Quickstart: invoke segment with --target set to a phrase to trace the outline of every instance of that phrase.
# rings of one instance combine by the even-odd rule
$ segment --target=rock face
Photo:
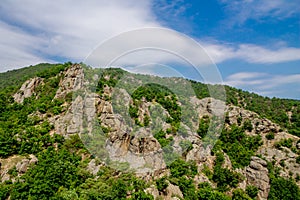
[[[227,106],[228,120],[227,118],[228,122],[226,122],[230,125],[235,124],[241,124],[245,122],[246,120],[250,120],[253,127],[253,129],[251,133],[262,134],[272,132],[276,133],[279,132],[280,128],[277,124],[273,123],[269,120],[264,118],[262,118],[257,114],[253,112],[239,107],[233,106]]]
[[[41,84],[43,84],[43,79],[41,78],[36,77],[26,81],[21,87],[19,91],[13,96],[15,101],[18,103],[23,103],[24,99],[30,97],[34,94],[35,94],[35,89]]]
[[[206,115],[211,116],[213,115],[222,117],[224,115],[226,108],[225,102],[211,98],[207,98],[199,99],[194,96],[195,97],[191,97],[190,102],[194,105],[196,110],[200,117],[202,117]]]
[[[25,158],[17,156],[13,156],[4,160],[1,160],[0,158],[0,181],[4,182],[5,181],[10,180],[15,181],[15,178],[11,177],[8,172],[9,172],[9,170],[14,168],[15,167],[18,174],[17,175],[17,176],[21,176],[22,175],[27,171],[30,166],[35,164],[39,161],[38,160],[35,155],[31,154],[28,158]],[[3,166],[2,164],[3,162]]]
[[[30,165],[35,164],[38,162],[38,159],[36,158],[37,157],[31,154],[28,159],[23,159],[19,162],[16,165],[16,170],[20,173],[18,174],[22,174],[25,173],[28,169]]]
[[[55,126],[55,132],[69,138],[69,135],[75,134],[80,132],[80,128],[82,125],[83,116],[82,109],[86,102],[84,100],[80,95],[72,101],[68,109],[63,115],[55,116],[48,120]],[[79,64],[74,64],[62,73],[64,78],[60,81],[58,89],[54,98],[65,98],[69,93],[74,92],[80,90],[84,88],[84,72],[82,68]],[[90,113],[93,114],[93,112]]]
[[[98,172],[101,166],[100,164],[97,164],[95,159],[93,159],[88,163],[87,170],[88,171],[92,174],[95,175],[97,175]]]
[[[63,98],[69,93],[80,89],[83,87],[84,79],[84,75],[82,67],[78,64],[74,64],[64,72],[64,77],[59,84],[59,88],[56,93],[55,98]]]
[[[16,169],[19,173],[25,173],[27,171],[29,164],[29,159],[24,159],[18,163],[17,162]]]
[[[168,185],[166,189],[162,192],[159,192],[155,186],[153,185],[152,185],[144,191],[149,194],[153,195],[154,199],[174,200],[176,200],[183,199],[183,195],[179,187],[170,183],[168,183]]]
[[[259,190],[258,195],[258,199],[264,200],[267,199],[270,190],[270,186],[269,182],[270,182],[268,175],[267,163],[266,161],[261,159],[261,158],[256,157],[252,157],[251,160],[250,165],[247,167],[245,169],[243,174],[245,175],[246,179],[246,184],[248,185],[252,185],[256,186]]]
[[[113,113],[112,103],[101,99],[98,103],[97,110],[99,117],[102,126],[110,129],[107,142],[106,148],[111,159],[115,161],[121,162],[125,162],[130,163],[130,167],[136,170],[138,174],[144,175],[148,173],[153,173],[166,167],[163,157],[162,152],[160,145],[151,132],[149,128],[140,127],[135,131],[126,123],[126,119],[122,115]],[[130,103],[126,101],[127,105]],[[129,94],[125,94],[126,97]]]
[[[183,199],[183,195],[179,187],[170,183],[169,183],[168,187],[166,189],[166,195],[164,199],[169,199],[171,200],[176,198],[179,199],[177,198]]]
[[[52,117],[49,121],[54,124],[55,132],[64,136],[68,137],[73,134],[80,134],[80,135],[86,131],[89,134],[85,135],[91,140],[95,140],[95,136],[93,131],[97,126],[100,128],[109,130],[107,137],[100,139],[103,144],[96,148],[101,148],[101,152],[97,151],[94,151],[94,146],[86,145],[86,146],[92,153],[100,157],[104,155],[98,155],[103,152],[105,156],[109,155],[110,159],[113,161],[130,163],[130,167],[142,174],[151,173],[166,167],[166,166],[163,160],[162,151],[158,142],[153,136],[150,129],[141,128],[133,133],[131,127],[127,124],[123,116],[113,111],[113,106],[111,101],[107,100],[112,95],[112,88],[105,86],[103,95],[99,95],[95,93],[85,90],[85,85],[87,84],[84,79],[83,70],[79,65],[73,65],[64,72],[64,77],[61,81],[57,92],[55,98],[64,98],[68,93],[80,90],[85,91],[85,93],[74,98],[66,112],[62,115]],[[130,97],[126,91],[123,91],[123,99],[125,104],[129,105]],[[94,123],[97,118],[101,123],[97,125]],[[92,168],[92,163],[90,163]]]

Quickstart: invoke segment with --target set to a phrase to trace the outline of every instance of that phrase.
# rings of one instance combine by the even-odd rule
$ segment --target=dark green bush
[[[293,180],[289,179],[285,179],[281,177],[276,177],[278,178],[272,178],[271,181],[271,186],[269,194],[268,199],[273,200],[299,200],[300,198],[300,190],[299,188]]]
[[[163,192],[168,186],[169,185],[167,181],[165,180],[167,180],[166,177],[161,177],[163,178],[160,178],[155,181],[158,191]]]
[[[254,136],[247,136],[244,132],[243,128],[238,127],[234,125],[228,130],[224,129],[221,134],[220,139],[220,144],[218,145],[223,151],[227,153],[231,160],[232,164],[234,168],[240,168],[249,165],[251,158],[255,153],[258,148],[262,143],[261,137],[260,135]]]
[[[266,134],[266,139],[271,140],[275,138],[275,134],[273,132],[269,132],[271,133]]]
[[[247,193],[249,197],[253,198],[253,199],[257,197],[259,190],[256,186],[250,185],[249,184],[246,188],[246,193]]]
[[[284,147],[291,148],[293,144],[293,140],[290,138],[288,139],[281,139],[279,142],[275,143],[275,147],[277,148]]]

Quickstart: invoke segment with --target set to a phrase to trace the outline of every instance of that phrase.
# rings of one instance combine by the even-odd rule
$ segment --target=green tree
[[[271,178],[271,186],[269,194],[268,199],[273,200],[299,200],[300,198],[300,190],[299,188],[293,180],[289,179],[285,179],[281,177]]]

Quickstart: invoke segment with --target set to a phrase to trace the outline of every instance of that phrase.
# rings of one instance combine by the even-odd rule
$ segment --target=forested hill
[[[241,107],[252,111],[257,113],[261,116],[269,119],[279,124],[283,127],[288,129],[289,133],[295,135],[300,136],[300,100],[287,99],[263,97],[257,94],[248,92],[243,90],[228,86],[225,86],[226,92],[226,103]],[[56,74],[61,71],[66,67],[71,65],[71,62],[63,64],[54,64],[42,63],[37,65],[10,71],[2,73],[0,73],[0,89],[13,91],[18,88],[27,80],[36,76],[41,78],[46,77],[50,77]],[[195,81],[191,81],[193,87],[198,98],[202,98],[209,97],[209,92],[205,84],[200,83]]]
[[[82,64],[42,64],[0,74],[0,200],[39,199],[77,200],[90,199],[139,199],[143,200],[160,199],[178,200],[215,199],[235,200],[242,199],[300,199],[300,102],[296,100],[264,97],[225,85],[227,102],[209,97],[208,86],[202,83],[178,78],[163,78],[147,75],[133,74],[117,68],[93,69]],[[184,91],[187,82],[193,87],[196,96],[175,95],[167,85],[159,84],[162,80]],[[122,83],[124,87],[119,94],[117,86],[122,77],[126,77]],[[87,89],[93,89],[91,94],[84,99]],[[218,115],[218,109],[225,113],[225,118]],[[90,84],[91,80],[97,81],[95,85]],[[121,115],[124,110],[129,115]],[[87,134],[91,126],[93,130]],[[77,118],[78,112],[82,118]]]
[[[20,86],[27,80],[36,76],[41,77],[50,77],[55,75],[60,71],[64,70],[65,68],[66,67],[71,65],[70,61],[69,63],[61,64],[56,64],[42,63],[34,66],[30,66],[23,68],[9,71],[2,73],[0,73],[0,89],[11,88],[9,87],[15,88]]]

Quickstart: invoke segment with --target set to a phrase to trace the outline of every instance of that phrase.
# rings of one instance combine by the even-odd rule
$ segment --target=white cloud
[[[230,25],[238,24],[242,24],[248,20],[248,19],[252,19],[261,21],[265,20],[264,18],[278,19],[282,19],[290,17],[298,14],[300,10],[299,1],[297,0],[292,1],[280,0],[220,0],[220,2],[224,4],[227,11],[231,17],[226,23]]]
[[[5,31],[1,33],[0,44],[10,49],[6,55],[7,59],[2,59],[3,55],[1,55],[0,66],[14,66],[19,63],[27,64],[30,60],[34,63],[38,60],[45,60],[41,57],[65,57],[73,60],[82,61],[94,47],[102,41],[121,32],[141,27],[155,26],[159,26],[151,12],[151,3],[149,0],[141,1],[128,0],[124,1],[115,0],[109,1],[102,0],[98,1],[94,0],[82,1],[79,0],[52,1],[18,0],[12,1],[5,0],[0,2],[0,9],[1,15],[0,22],[0,29]],[[17,63],[9,58],[21,59]],[[34,50],[39,51],[39,56],[32,52]],[[28,62],[23,62],[25,58]],[[0,48],[4,51],[5,48]]]
[[[189,71],[195,74],[188,74],[188,76],[193,76],[199,80],[203,79],[205,81],[210,83],[221,82],[222,78],[217,68],[211,60],[204,49],[194,40],[173,30],[161,28],[144,28],[123,33],[103,43],[97,48],[92,53],[85,61],[86,64],[96,67],[104,67],[114,65],[130,67],[150,63],[157,63],[165,65],[167,64],[177,65],[179,71],[182,71],[182,67],[185,71]]]
[[[18,68],[47,61],[46,60],[35,55],[34,55],[33,51],[36,49],[34,47],[29,49],[27,48],[33,44],[36,44],[37,46],[42,45],[43,42],[37,38],[26,34],[19,29],[5,24],[0,21],[0,72],[6,71],[13,68]]]
[[[293,98],[300,98],[299,93],[294,93],[289,91],[290,85],[300,85],[300,74],[295,74],[283,75],[263,73],[253,72],[239,72],[228,76],[223,83],[234,87],[243,88],[258,93],[262,95],[278,95],[285,96],[289,95]],[[281,94],[285,92],[287,94]]]
[[[300,60],[300,48],[288,47],[280,47],[277,49],[270,49],[260,46],[252,44],[241,44],[234,48],[233,45],[221,44],[214,44],[204,43],[204,47],[215,63],[220,63],[227,60],[232,59],[239,59],[244,60],[250,63],[254,63],[267,64],[294,61]]]
[[[186,10],[189,5],[183,0],[174,0],[170,1],[166,0],[157,0],[153,2],[153,7],[157,10],[162,13],[164,13],[165,16],[170,17],[176,18],[179,15],[183,14]]]
[[[268,49],[255,45],[244,44],[239,46],[239,48],[236,53],[238,57],[243,58],[249,62],[252,63],[277,63],[291,61],[300,60],[300,48],[286,47],[280,48],[276,50],[272,50]]]
[[[20,67],[40,62],[51,61],[51,58],[65,58],[76,62],[81,61],[100,43],[109,38],[120,33],[138,28],[147,27],[161,27],[160,23],[154,14],[152,9],[153,1],[149,0],[138,1],[132,0],[120,1],[122,0],[113,0],[109,1],[101,0],[89,0],[85,1],[75,0],[66,0],[58,2],[54,1],[18,0],[2,0],[0,4],[0,71],[4,71],[8,69]],[[252,44],[231,45],[202,41],[200,38],[200,43],[215,63],[220,63],[229,59],[240,59],[245,60],[250,63],[276,63],[300,60],[300,48],[282,47],[273,50]],[[125,64],[162,63],[184,63],[173,55],[160,52],[147,51],[147,56],[135,54],[119,61],[119,65]],[[158,38],[163,46],[172,48],[180,49],[183,55],[187,55],[194,60],[199,59],[197,52],[198,47],[187,42],[178,40],[173,41],[160,35]],[[121,49],[129,43],[135,43],[135,37],[130,40],[116,44],[113,49],[106,50],[112,52]],[[269,5],[265,9],[278,6],[271,3],[264,3]],[[282,9],[273,14],[277,16],[283,13]],[[225,1],[230,6],[236,5]],[[291,10],[289,15],[294,14]],[[262,10],[260,13],[268,12]],[[282,2],[277,0],[274,2]],[[151,34],[149,38],[151,41]]]

